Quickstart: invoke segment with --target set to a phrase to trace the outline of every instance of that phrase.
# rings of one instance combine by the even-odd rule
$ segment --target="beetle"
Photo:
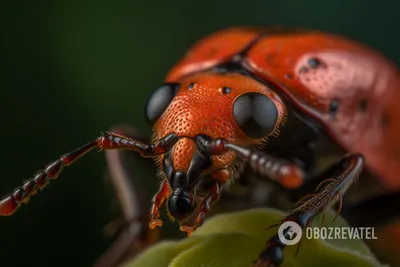
[[[299,202],[283,221],[294,221],[305,229],[316,216],[337,202],[340,210],[345,192],[361,173],[364,168],[375,176],[388,193],[397,192],[400,188],[400,179],[396,176],[400,171],[400,114],[396,103],[400,96],[400,81],[397,68],[382,55],[370,48],[342,37],[317,31],[299,29],[238,27],[219,31],[197,42],[168,74],[163,84],[153,92],[145,108],[145,115],[155,131],[151,141],[142,141],[128,130],[118,129],[106,133],[52,162],[0,201],[0,215],[11,215],[17,208],[51,180],[57,178],[62,170],[93,149],[97,148],[106,150],[110,159],[122,170],[118,155],[110,151],[129,150],[154,159],[162,179],[159,190],[154,196],[150,213],[149,228],[161,227],[160,210],[164,203],[171,217],[181,223],[180,229],[191,235],[203,222],[212,205],[220,199],[223,186],[238,178],[246,167],[289,190],[299,189],[310,181],[319,182],[318,191]],[[283,260],[282,252],[285,246],[276,235],[271,238],[255,262],[255,266],[279,266]],[[325,171],[320,172],[318,158],[328,153],[320,142],[327,139],[337,145],[344,154]],[[126,205],[126,213],[136,213],[128,209],[141,208]],[[187,224],[187,217],[195,215],[192,224]]]

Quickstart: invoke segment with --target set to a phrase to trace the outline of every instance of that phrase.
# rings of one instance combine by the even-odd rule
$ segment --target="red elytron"
[[[302,228],[307,227],[314,217],[339,200],[341,208],[343,194],[365,167],[378,178],[388,191],[400,190],[400,116],[396,103],[400,97],[400,81],[397,69],[381,55],[369,48],[340,37],[315,31],[283,29],[234,28],[218,32],[198,42],[169,73],[164,84],[154,92],[146,106],[146,116],[154,130],[153,142],[142,142],[124,130],[105,134],[72,152],[65,154],[0,201],[0,215],[10,215],[33,194],[59,175],[61,170],[94,148],[109,150],[130,150],[138,152],[144,157],[154,157],[159,168],[162,181],[159,192],[155,195],[151,211],[150,227],[162,226],[159,209],[165,202],[171,216],[181,222],[181,230],[190,234],[201,225],[212,204],[220,198],[222,186],[233,179],[237,179],[247,165],[255,172],[291,189],[301,187],[306,181],[322,181],[317,193],[300,202],[285,220],[296,221]],[[325,134],[347,153],[323,173],[316,174],[318,162],[314,159],[329,152],[317,145]],[[285,246],[275,235],[269,241],[256,262],[255,266],[278,266],[283,260],[281,253]],[[195,210],[199,197],[204,197],[193,223],[188,226],[186,220]]]

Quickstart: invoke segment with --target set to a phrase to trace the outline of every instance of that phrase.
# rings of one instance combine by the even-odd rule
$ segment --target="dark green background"
[[[400,62],[399,7],[398,1],[337,0],[333,1],[320,0],[308,1],[293,0],[261,1],[138,1],[134,0],[110,1],[65,1],[25,1],[5,1],[0,6],[0,23],[1,31],[0,54],[1,72],[0,89],[1,129],[0,133],[1,161],[0,194],[7,193],[24,179],[28,179],[37,170],[60,155],[95,137],[110,126],[123,122],[129,122],[144,131],[150,131],[143,117],[142,110],[147,97],[156,86],[161,83],[166,72],[182,55],[190,44],[207,34],[224,27],[238,25],[289,25],[316,28],[346,35],[378,49],[396,62]],[[109,241],[102,236],[102,227],[116,216],[112,211],[110,198],[104,183],[104,171],[105,163],[103,154],[94,153],[70,168],[56,181],[13,216],[0,218],[0,266],[88,266],[109,246]],[[148,183],[156,185],[157,178],[141,175]]]

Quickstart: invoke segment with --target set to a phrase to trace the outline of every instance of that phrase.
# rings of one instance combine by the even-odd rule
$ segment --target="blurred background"
[[[107,1],[42,0],[30,1],[23,0],[2,2],[0,9],[0,76],[1,164],[0,195],[7,193],[52,160],[94,138],[111,126],[121,123],[130,123],[145,133],[151,133],[143,115],[144,105],[148,96],[162,81],[169,68],[182,56],[190,45],[205,35],[225,27],[240,25],[277,25],[310,27],[344,35],[365,43],[379,50],[398,64],[400,60],[400,44],[398,16],[400,2],[385,0],[380,1],[348,0],[323,1],[319,0],[241,1],[224,0],[216,1],[137,1],[131,0]],[[110,190],[104,182],[105,162],[104,153],[93,153],[66,170],[63,174],[38,196],[32,198],[29,206],[24,205],[14,216],[0,218],[0,248],[1,266],[90,266],[99,255],[109,246],[111,241],[103,236],[103,227],[116,217]],[[141,178],[149,191],[154,193],[158,179],[139,169],[137,177]]]

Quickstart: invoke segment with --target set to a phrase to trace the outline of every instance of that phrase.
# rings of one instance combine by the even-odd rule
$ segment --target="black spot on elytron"
[[[329,110],[329,114],[332,119],[334,119],[336,116],[336,114],[338,110],[339,106],[339,101],[337,100],[333,100],[330,104]]]
[[[389,125],[390,121],[390,119],[388,115],[387,114],[383,114],[381,117],[380,122],[382,127],[387,127]]]
[[[358,103],[359,109],[360,111],[365,112],[367,110],[368,106],[368,101],[367,99],[363,99]]]
[[[305,66],[303,66],[299,69],[299,73],[302,74],[307,73],[309,70],[309,68]]]
[[[145,114],[146,118],[151,125],[153,125],[167,108],[172,101],[182,85],[179,83],[166,83],[158,87],[149,98],[145,107]]]
[[[316,58],[312,58],[308,59],[307,63],[309,67],[313,69],[318,68],[321,64],[320,60],[319,60]]]
[[[289,80],[293,78],[291,74],[289,73],[288,73],[284,75],[284,79],[285,78]]]
[[[188,87],[189,90],[193,89],[193,88],[195,85],[195,83],[193,82],[189,84]]]
[[[260,93],[256,93],[246,93],[238,97],[234,103],[233,108],[233,115],[238,125],[243,132],[249,137],[259,139],[267,136],[274,130],[276,123],[278,119],[278,113],[277,108],[272,100],[266,96]]]
[[[231,92],[231,88],[227,87],[223,87],[221,90],[222,93],[225,94],[229,94]]]

